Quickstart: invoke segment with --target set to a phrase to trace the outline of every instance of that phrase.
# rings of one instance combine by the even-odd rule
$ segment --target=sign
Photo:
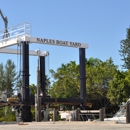
[[[31,37],[29,38],[30,40],[29,39],[30,43],[39,43],[43,44],[52,45],[62,46],[69,47],[82,48],[88,48],[88,44],[77,42],[66,41],[58,40],[43,38],[39,38]]]
[[[5,41],[4,40],[0,42],[0,48],[4,48],[10,46],[12,46],[21,42],[27,41],[29,43],[38,43],[50,45],[64,46],[67,47],[82,48],[88,48],[88,44],[77,42],[66,41],[58,40],[51,39],[41,38],[31,37],[27,35],[25,35],[23,36],[11,39],[9,39]]]
[[[62,40],[60,40],[46,39],[42,38],[37,38],[37,42],[48,44],[48,43],[51,44],[62,46],[66,46],[79,47],[81,46],[81,43],[77,42],[61,41]]]

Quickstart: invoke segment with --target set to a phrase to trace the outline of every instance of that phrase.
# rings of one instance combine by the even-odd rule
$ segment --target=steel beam
[[[83,99],[79,99],[78,97],[78,99],[74,98],[52,98],[42,97],[41,100],[42,104],[47,103],[55,103],[55,104],[59,103],[60,105],[60,103],[64,104],[64,103],[66,104],[75,103],[73,104],[77,104],[81,105],[79,104],[83,102]]]
[[[84,43],[77,42],[67,41],[58,40],[52,39],[40,38],[28,36],[28,35],[25,34],[16,38],[8,39],[0,41],[0,48],[4,48],[6,47],[15,45],[21,42],[24,42],[29,41],[29,43],[36,43],[49,45],[62,46],[67,47],[82,48],[88,48],[88,44]]]
[[[31,122],[32,120],[31,106],[29,105],[30,101],[30,96],[29,81],[29,47],[28,42],[23,42],[22,45],[22,52],[23,50],[22,55],[23,53],[22,59],[23,57],[22,61],[23,65],[22,68],[23,66],[22,75],[22,103],[25,105],[23,106],[22,107],[22,112],[21,117],[23,122]]]
[[[86,103],[86,73],[85,60],[85,48],[79,48],[79,58],[80,72],[80,98],[83,99],[82,105],[85,105]]]
[[[22,54],[23,52],[18,49],[19,50],[13,49],[5,48],[7,49],[0,49],[0,53],[13,54]],[[34,56],[45,56],[49,55],[49,52],[47,51],[42,52],[39,50],[34,50],[36,51],[30,50],[29,51],[29,55]]]
[[[45,97],[46,97],[46,92],[45,88],[46,84],[45,81],[46,83],[45,79],[46,81],[45,76],[45,57],[44,56],[40,56],[40,85],[42,93],[42,96]]]

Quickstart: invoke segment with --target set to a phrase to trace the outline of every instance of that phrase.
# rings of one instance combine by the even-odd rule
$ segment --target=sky
[[[113,58],[114,64],[119,66],[120,70],[123,63],[119,54],[120,46],[120,41],[126,38],[126,29],[130,27],[130,0],[0,0],[0,8],[5,16],[7,16],[9,21],[8,26],[10,27],[15,25],[21,23],[27,22],[31,24],[31,36],[36,37],[60,40],[72,41],[77,42],[86,43],[90,46],[86,50],[86,57],[87,59],[91,57],[101,59],[99,60],[105,61],[111,57]],[[79,49],[75,48],[55,46],[49,45],[34,44],[30,44],[28,49],[33,50],[39,49],[42,51],[49,51],[50,55],[46,59],[46,74],[50,77],[49,69],[57,70],[61,65],[62,63],[65,64],[69,63],[71,61],[76,61],[77,64],[79,64]],[[36,84],[36,77],[37,57],[30,56],[30,84]],[[5,64],[8,59],[13,59],[11,60],[15,62],[18,72],[20,68],[20,57],[16,55],[8,54],[0,54],[0,63]],[[4,29],[4,24],[2,19],[0,16],[0,30]],[[15,45],[10,48],[17,48]]]

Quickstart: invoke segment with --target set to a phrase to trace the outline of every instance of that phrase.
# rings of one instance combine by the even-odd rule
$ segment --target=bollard
[[[57,121],[57,113],[55,108],[54,107],[53,116],[53,121]]]
[[[79,121],[79,115],[80,109],[78,107],[75,111],[75,121]]]
[[[104,122],[104,117],[106,117],[105,107],[101,108],[103,109],[103,120]]]
[[[18,111],[18,109],[15,109],[16,122],[21,122],[21,117]]]
[[[35,121],[37,121],[37,94],[35,94]]]
[[[129,101],[126,105],[126,122],[127,124],[130,123],[130,105]]]
[[[41,112],[41,97],[39,97],[39,119],[40,123],[42,119]]]
[[[104,121],[104,109],[102,107],[99,111],[99,119],[100,121]]]

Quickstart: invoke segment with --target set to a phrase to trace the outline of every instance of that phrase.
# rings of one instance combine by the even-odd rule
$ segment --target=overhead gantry
[[[21,55],[22,53],[22,51],[18,49],[18,50],[10,48],[5,48],[7,49],[0,49],[0,53],[11,54],[17,54]],[[29,55],[32,56],[48,56],[49,54],[49,52],[47,51],[41,52],[40,49],[38,49],[34,51],[33,50],[29,50]]]
[[[65,47],[69,47],[78,48],[79,50],[79,55],[80,73],[80,97],[79,99],[65,98],[48,98],[45,96],[41,98],[41,100],[42,104],[49,103],[56,103],[73,104],[81,104],[84,106],[88,105],[87,104],[86,99],[86,77],[85,58],[85,49],[88,48],[88,44],[77,42],[66,41],[58,40],[43,38],[35,37],[31,37],[29,33],[30,33],[31,27],[29,23],[23,23],[10,28],[7,30],[10,30],[9,33],[10,34],[8,38],[4,38],[3,40],[2,35],[4,34],[0,34],[0,49],[7,47],[19,44],[21,44],[22,48],[22,55],[23,59],[22,60],[23,65],[22,72],[23,70],[22,80],[23,84],[22,85],[22,103],[24,104],[22,107],[22,117],[23,121],[31,121],[31,119],[29,118],[31,115],[30,106],[32,102],[33,99],[30,98],[29,91],[29,44],[32,43],[36,43],[49,45],[53,45]],[[44,66],[44,60],[41,60],[41,66]],[[43,83],[46,81],[42,81]],[[4,50],[3,51],[4,53]]]
[[[49,52],[47,51],[41,52],[40,49],[38,49],[34,51],[33,50],[29,50],[29,55],[32,56],[37,56],[39,60],[40,59],[44,59],[45,61],[45,57],[49,55]],[[0,53],[11,54],[22,55],[22,51],[18,49],[17,50],[15,49],[5,48],[7,49],[0,49]],[[7,102],[7,99],[8,101],[6,94],[8,93],[4,91],[3,90],[4,95],[3,93],[3,97],[1,101],[3,102]],[[40,66],[40,67],[39,71],[43,72],[42,71],[43,68],[45,74],[45,65],[41,66],[43,67]],[[45,84],[44,86],[42,85],[40,87],[42,91],[43,90],[45,89]],[[11,105],[12,106],[15,104],[10,104],[12,103],[10,102],[6,103],[5,105]],[[4,104],[1,104],[0,102],[0,106],[3,106]],[[9,97],[9,100],[16,100],[11,98],[12,99],[10,99]],[[19,105],[21,104],[17,103],[15,105]],[[41,80],[39,80],[40,82],[41,85],[42,83],[41,84]],[[41,60],[40,63],[41,64]]]

